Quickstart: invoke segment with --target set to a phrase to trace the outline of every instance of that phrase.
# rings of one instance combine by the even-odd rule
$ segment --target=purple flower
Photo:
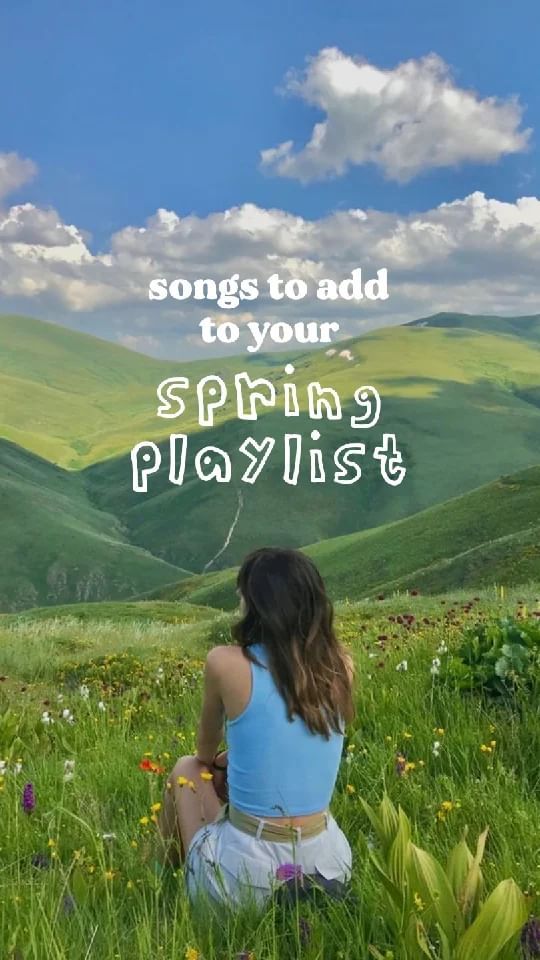
[[[302,880],[302,866],[291,863],[287,863],[279,866],[276,872],[276,877],[278,880],[288,882],[292,880]]]
[[[33,784],[29,782],[25,784],[23,789],[21,803],[23,810],[26,814],[30,814],[34,811],[36,803]]]
[[[520,941],[522,952],[522,956],[527,960],[534,958],[540,957],[540,918],[531,917],[523,928]]]

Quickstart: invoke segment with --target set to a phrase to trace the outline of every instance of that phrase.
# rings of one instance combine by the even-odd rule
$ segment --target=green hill
[[[357,600],[375,592],[417,589],[427,593],[498,583],[513,585],[540,579],[540,465],[515,475],[506,477],[459,497],[400,521],[356,534],[329,540],[304,548],[317,564],[333,598]],[[202,577],[193,577],[153,595],[162,599],[189,599],[195,603],[228,609],[237,606],[235,590],[236,569]]]
[[[166,467],[151,479],[148,494],[133,494],[129,459],[125,455],[91,466],[84,473],[91,497],[104,509],[117,515],[130,531],[130,539],[174,564],[179,563],[198,572],[236,564],[248,550],[262,543],[298,546],[392,522],[471,490],[501,475],[531,466],[540,460],[540,407],[529,398],[540,388],[540,344],[530,337],[528,325],[519,335],[456,328],[406,326],[375,331],[345,344],[355,358],[351,362],[319,350],[296,356],[294,381],[302,398],[311,379],[336,388],[345,403],[343,420],[319,423],[321,438],[316,444],[309,438],[314,425],[305,414],[294,422],[294,431],[302,434],[306,452],[298,486],[283,484],[283,434],[291,429],[291,420],[285,421],[280,411],[265,412],[256,423],[247,424],[229,416],[213,428],[191,433],[186,479],[182,488],[169,485]],[[241,484],[242,501],[232,537],[228,537],[239,507],[238,491],[233,484],[203,484],[194,476],[193,454],[205,444],[218,445],[230,453],[236,478],[241,474],[238,446],[249,434],[258,440],[269,434],[279,441],[256,485]],[[383,482],[372,454],[384,431],[395,432],[408,472],[402,486],[393,489]],[[333,484],[333,452],[339,445],[356,440],[368,443],[361,482],[348,487]],[[371,431],[353,431],[349,422],[355,388],[367,382],[377,387],[383,399],[381,422]],[[330,480],[325,484],[310,483],[308,451],[313,445],[321,448]],[[268,358],[260,358],[260,374],[271,376],[280,388],[284,367],[264,368]],[[163,464],[168,463],[168,450],[163,447]]]
[[[0,508],[2,536],[0,575],[0,610],[18,610],[32,606],[84,600],[120,599],[173,581],[188,574],[184,570],[159,560],[144,550],[129,543],[117,519],[97,509],[89,501],[80,475],[67,472],[6,441],[0,441]]]
[[[400,327],[375,330],[362,337],[338,343],[338,349],[244,356],[173,364],[147,358],[118,346],[54,325],[21,317],[0,317],[3,359],[0,381],[0,434],[35,454],[14,479],[5,476],[2,512],[23,517],[18,525],[8,516],[6,528],[12,530],[14,560],[6,568],[4,601],[18,606],[83,598],[93,582],[84,563],[102,550],[106,536],[122,554],[101,569],[92,598],[126,595],[128,588],[141,593],[178,578],[176,568],[213,572],[239,562],[247,551],[263,543],[299,546],[386,525],[477,488],[496,477],[532,466],[540,460],[540,361],[539,317],[503,318],[443,314]],[[236,419],[233,374],[244,369],[273,381],[280,399],[276,410],[264,411],[255,423]],[[220,373],[231,392],[212,429],[198,427],[196,383],[206,373]],[[150,481],[148,494],[133,493],[129,449],[141,439],[162,443],[163,467]],[[233,483],[203,483],[194,475],[194,454],[207,443],[225,449],[233,461]],[[174,374],[187,375],[186,412],[182,420],[159,420],[155,415],[157,383]],[[408,473],[401,486],[393,488],[383,482],[372,454],[385,432],[395,433]],[[361,481],[349,487],[333,484],[333,450],[356,439],[367,444]],[[307,417],[306,387],[313,379],[336,390],[343,401],[343,419],[315,423]],[[247,461],[237,450],[246,436],[276,438],[276,446],[255,486],[239,482]],[[359,410],[352,401],[356,388],[372,383],[381,393],[383,413],[379,424],[369,431],[353,430],[349,418]],[[186,477],[181,488],[168,483],[168,434],[182,430],[190,436]],[[295,488],[283,483],[283,433],[300,432],[305,445],[299,483]],[[284,420],[281,401],[285,363],[293,361],[302,414],[298,419]],[[324,485],[309,482],[309,449],[320,447],[328,479]],[[65,525],[82,537],[56,575],[56,564]],[[39,457],[72,468],[86,466],[81,472],[65,474]],[[417,568],[390,571],[387,579],[403,577]],[[45,479],[31,482],[24,473],[36,469]],[[320,429],[320,440],[310,439],[314,425]],[[47,530],[58,545],[51,554]],[[146,582],[142,570],[150,564],[153,571]],[[68,569],[73,580],[62,594]],[[342,349],[350,350],[351,360],[339,355]],[[27,478],[18,491],[21,472]]]

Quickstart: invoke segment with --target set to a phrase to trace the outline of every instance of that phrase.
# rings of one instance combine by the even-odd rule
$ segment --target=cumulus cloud
[[[505,314],[538,312],[540,299],[540,199],[530,196],[506,203],[478,192],[425,211],[402,215],[374,210],[340,210],[312,221],[278,209],[265,209],[249,204],[203,216],[182,217],[173,211],[159,210],[142,226],[129,225],[112,235],[107,250],[93,254],[80,227],[63,223],[57,212],[25,204],[0,211],[0,291],[9,307],[35,313],[111,337],[137,350],[178,357],[203,350],[198,323],[207,314],[219,323],[232,318],[243,328],[251,320],[338,320],[341,336],[357,335],[372,327],[400,322],[442,310]],[[208,301],[148,301],[148,284],[153,277],[221,280],[235,273],[259,279],[260,298],[235,310],[224,310]],[[388,269],[390,298],[384,302],[321,302],[313,297],[318,279],[329,277],[338,281],[360,266],[369,280],[381,266]],[[266,279],[277,271],[285,280],[295,276],[306,280],[311,294],[304,300],[275,302],[265,297]],[[229,352],[243,348],[240,340]]]
[[[33,178],[37,171],[36,165],[31,160],[22,158],[17,154],[12,152],[8,153],[0,154],[0,199],[10,194],[16,189]]]
[[[343,173],[351,166],[373,163],[391,180],[406,182],[422,172],[435,168],[456,166],[465,162],[492,163],[504,155],[526,150],[530,130],[520,130],[523,110],[515,96],[501,101],[493,97],[481,98],[474,92],[457,86],[444,60],[434,54],[402,63],[392,69],[382,69],[360,59],[347,56],[336,48],[326,48],[309,60],[303,73],[290,72],[285,81],[285,90],[321,110],[326,117],[314,126],[310,140],[298,150],[291,139],[261,153],[262,166],[273,173],[305,182]]]

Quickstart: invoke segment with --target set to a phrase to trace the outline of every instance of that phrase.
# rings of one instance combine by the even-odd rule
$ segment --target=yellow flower
[[[450,812],[454,807],[454,805],[452,801],[443,801],[441,804],[441,808],[445,811],[446,811]]]
[[[491,740],[490,742],[490,746],[493,748],[495,748],[496,744],[496,740]]]
[[[405,767],[405,772],[407,773],[416,769],[416,763],[414,762],[406,762]]]
[[[131,845],[132,848],[138,848],[138,844],[136,840],[132,840],[130,845]]]
[[[385,740],[387,743],[391,743],[392,741],[392,737],[388,735],[386,737],[385,735]]]
[[[148,825],[149,821],[149,818],[146,816],[144,816],[140,818],[139,823],[144,826]]]
[[[355,787],[351,784],[347,784],[346,786],[346,790],[349,795],[353,795],[356,791]]]
[[[213,774],[210,772],[206,771],[202,771],[200,774],[201,779],[204,781],[209,781],[213,780]]]
[[[200,955],[199,951],[192,947],[186,947],[184,956],[186,960],[200,960]]]
[[[445,732],[445,728],[439,727],[435,728],[434,729],[434,733],[440,736],[444,736]]]
[[[49,848],[53,848],[56,846],[56,842],[55,840],[50,838],[48,841],[48,846]]]
[[[189,782],[187,778],[183,776],[178,776],[177,779],[177,783],[179,787],[182,787],[188,784],[188,782]]]
[[[113,870],[108,870],[104,872],[104,876],[105,880],[109,881],[113,880],[115,875]]]
[[[425,905],[420,896],[417,892],[414,895],[414,903],[418,910],[423,910],[425,909]]]
[[[132,890],[134,885],[133,886],[133,882],[130,880],[129,880],[126,885],[126,889],[128,890]]]
[[[188,787],[193,791],[196,792],[196,789],[194,781],[190,780],[188,780],[187,783]]]
[[[491,754],[492,752],[492,747],[485,744],[481,744],[480,748],[481,752],[485,753],[486,754]]]
[[[151,808],[152,813],[156,813],[160,811],[161,809],[162,804],[159,802],[155,802],[157,803],[152,804],[150,810]]]
[[[405,731],[402,736],[406,739],[412,739],[413,735],[409,732]]]

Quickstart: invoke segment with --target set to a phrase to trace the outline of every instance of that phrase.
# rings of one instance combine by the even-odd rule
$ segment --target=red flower
[[[157,774],[162,774],[165,772],[164,768],[157,764],[149,758],[143,758],[138,765],[140,769],[146,772]]]

